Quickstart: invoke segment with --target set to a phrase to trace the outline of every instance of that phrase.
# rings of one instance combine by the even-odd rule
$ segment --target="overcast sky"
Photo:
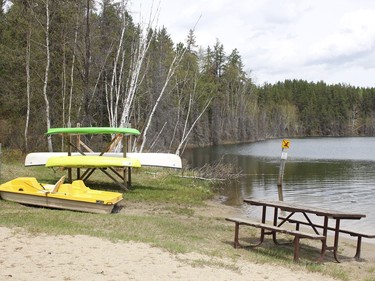
[[[137,23],[141,17],[144,21],[149,18],[149,11],[154,1],[154,12],[159,5],[158,27],[165,26],[174,43],[185,42],[189,29],[193,29],[196,23],[195,32],[197,44],[205,49],[209,46],[213,47],[218,39],[222,44],[228,55],[235,47],[239,50],[246,70],[258,85],[266,82],[273,83],[287,79],[301,79],[309,81],[324,81],[329,84],[336,83],[343,83],[355,86],[375,87],[375,0],[154,0],[131,0],[130,8]]]

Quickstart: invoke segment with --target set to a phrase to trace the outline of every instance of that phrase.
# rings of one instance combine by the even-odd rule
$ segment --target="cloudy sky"
[[[336,83],[343,83],[355,86],[375,87],[375,0],[369,0],[153,0],[132,0],[130,6],[135,21],[148,19],[152,3],[154,13],[159,5],[157,27],[165,26],[174,42],[185,42],[189,29],[195,28],[197,44],[203,47],[214,46],[217,39],[222,43],[228,55],[235,47],[239,50],[246,70],[257,84],[272,83],[289,79],[301,79],[309,81],[324,81],[329,84]]]

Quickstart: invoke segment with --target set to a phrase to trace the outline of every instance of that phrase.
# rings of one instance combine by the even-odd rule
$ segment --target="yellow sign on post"
[[[287,154],[286,149],[289,149],[290,147],[290,141],[286,139],[283,139],[282,142],[282,150],[280,167],[279,172],[278,182],[278,186],[279,200],[281,201],[283,200],[282,189],[282,185],[284,173],[285,164],[287,159]]]
[[[290,141],[286,139],[285,138],[282,142],[282,148],[285,149],[289,149],[290,147]]]

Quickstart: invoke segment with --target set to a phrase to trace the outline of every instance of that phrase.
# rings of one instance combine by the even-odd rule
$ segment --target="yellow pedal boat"
[[[64,184],[65,175],[55,185],[47,184],[40,184],[34,177],[20,177],[0,185],[0,197],[5,200],[12,201],[24,204],[40,206],[46,207],[96,213],[111,213],[117,203],[119,203],[123,198],[121,193],[96,190],[91,189],[85,185],[82,180],[77,180],[70,184]]]

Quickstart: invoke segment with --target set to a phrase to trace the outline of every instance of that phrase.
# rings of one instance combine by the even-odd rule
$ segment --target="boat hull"
[[[54,157],[50,157],[46,163],[46,167],[55,167],[78,168],[98,168],[119,167],[141,167],[140,161],[136,159],[124,158],[116,157],[94,156],[58,156]]]
[[[182,160],[178,155],[169,153],[134,153],[128,152],[125,157],[139,160],[141,166],[159,167],[166,168],[173,168],[182,169]],[[44,166],[50,158],[55,157],[68,156],[68,152],[37,152],[33,153],[30,153],[26,156],[25,161],[25,166]],[[123,153],[108,152],[103,154],[104,157],[123,157]],[[86,153],[87,156],[98,156],[101,154],[98,152],[94,152],[90,153]],[[72,156],[80,156],[81,154],[73,151]]]
[[[40,185],[35,178],[17,178],[4,184],[0,185],[0,195],[1,199],[29,205],[45,207],[95,213],[111,213],[116,205],[123,200],[122,193],[93,190],[84,185],[83,181],[79,180],[75,181],[71,184],[47,185]]]
[[[10,192],[0,191],[0,197],[4,200],[10,201],[23,204],[44,207],[49,208],[53,208],[85,212],[103,214],[107,214],[112,213],[114,208],[120,201],[115,204],[99,204],[84,202],[68,200],[43,196],[44,197],[39,196],[24,194],[19,194]]]

